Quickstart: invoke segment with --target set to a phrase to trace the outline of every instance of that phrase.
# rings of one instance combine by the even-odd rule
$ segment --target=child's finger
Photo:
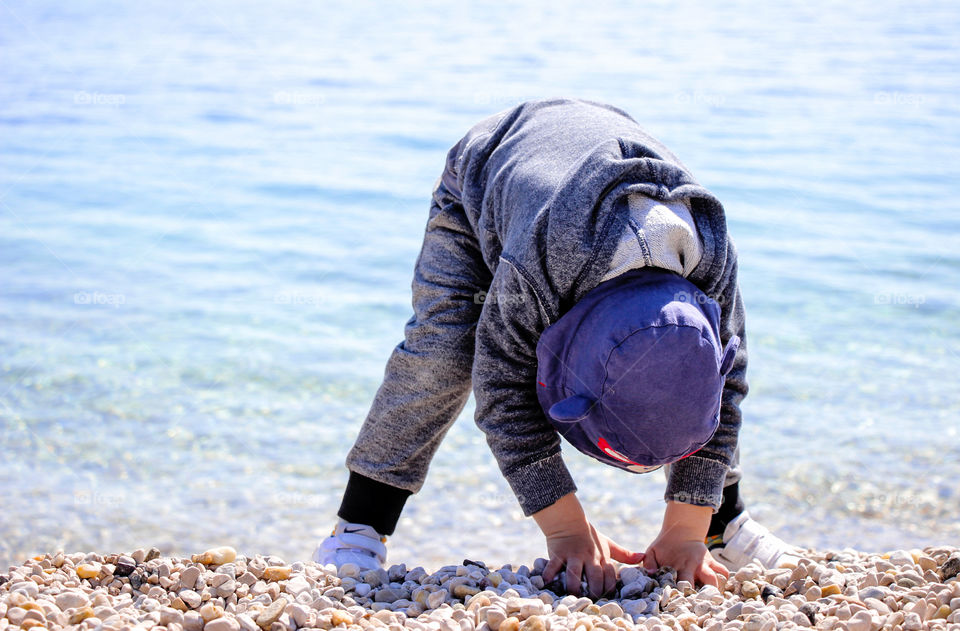
[[[567,592],[575,596],[580,596],[580,590],[581,576],[583,568],[583,561],[577,558],[572,558],[567,560],[566,569],[566,578]]]
[[[586,576],[589,594],[592,598],[597,599],[604,593],[604,573],[602,568],[598,565],[594,563],[588,563],[585,567]]]
[[[644,555],[642,552],[633,552],[618,544],[613,541],[608,539],[608,544],[611,558],[622,563],[635,564],[642,562]]]
[[[603,584],[603,592],[601,596],[609,594],[615,590],[617,582],[617,574],[616,569],[611,563],[607,563],[603,568],[604,579]]]
[[[718,588],[720,587],[720,581],[718,576],[713,567],[708,564],[701,565],[701,566],[697,577],[703,585],[712,585]]]
[[[654,571],[659,569],[659,564],[657,561],[655,551],[649,550],[645,554],[642,562],[645,569],[650,571]]]
[[[551,582],[555,577],[558,572],[563,566],[564,561],[562,558],[554,556],[550,558],[542,573],[542,578],[545,584]]]
[[[729,578],[730,574],[729,570],[722,564],[711,558],[709,562],[710,569],[715,572],[717,579],[717,588],[722,592],[724,591],[726,582]]]
[[[719,575],[721,575],[726,579],[728,579],[730,574],[729,570],[722,564],[714,559],[710,558],[708,562],[709,568]]]

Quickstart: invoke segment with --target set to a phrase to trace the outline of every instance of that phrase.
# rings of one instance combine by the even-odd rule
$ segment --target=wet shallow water
[[[716,7],[708,3],[585,6],[575,3],[403,7],[364,2],[182,5],[146,4],[6,4],[0,71],[0,425],[0,566],[52,549],[113,551],[160,544],[164,554],[185,554],[216,544],[304,559],[331,526],[346,474],[342,463],[410,313],[409,283],[434,183],[447,150],[477,119],[524,99],[567,94],[618,104],[665,142],[724,203],[738,248],[751,356],[743,433],[744,491],[753,514],[787,538],[806,546],[878,550],[956,541],[960,454],[956,376],[960,370],[960,256],[957,7],[948,3],[866,6]],[[391,544],[391,559],[436,566],[466,557],[518,563],[544,554],[536,525],[523,517],[472,419],[472,400],[442,445],[423,490],[411,500]],[[565,450],[584,503],[599,528],[638,549],[655,536],[661,512],[662,474],[635,478]]]

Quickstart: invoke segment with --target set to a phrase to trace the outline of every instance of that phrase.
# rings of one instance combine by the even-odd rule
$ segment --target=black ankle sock
[[[723,501],[718,511],[712,517],[707,536],[709,537],[722,535],[727,525],[741,513],[745,509],[745,505],[739,493],[739,484],[738,482],[724,488],[723,493]]]
[[[406,501],[412,492],[377,481],[351,471],[338,514],[339,517],[349,522],[369,525],[382,535],[391,535],[394,531]]]

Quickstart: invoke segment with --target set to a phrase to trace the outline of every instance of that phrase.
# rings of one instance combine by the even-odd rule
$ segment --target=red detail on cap
[[[597,447],[606,454],[622,462],[639,466],[645,466],[630,460],[618,452],[613,449],[603,437],[599,437]]]
[[[685,455],[678,459],[678,461],[686,458],[696,453],[702,449],[702,447],[701,447]]]
[[[547,387],[545,386],[547,385],[542,382],[538,381],[538,384],[544,387]]]

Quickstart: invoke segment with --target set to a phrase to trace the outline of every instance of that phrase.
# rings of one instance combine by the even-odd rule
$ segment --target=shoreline
[[[348,564],[337,571],[311,562],[289,563],[276,556],[242,556],[230,547],[215,548],[189,558],[161,557],[157,548],[137,550],[129,554],[65,553],[40,554],[0,574],[0,630],[40,628],[109,631],[134,628],[173,631],[294,631],[300,628],[386,629],[390,631],[590,631],[644,630],[649,631],[775,631],[806,628],[869,631],[884,629],[960,631],[960,548],[941,546],[918,550],[871,553],[806,550],[798,565],[768,570],[753,563],[732,574],[721,590],[709,585],[696,590],[667,567],[651,574],[633,566],[621,566],[616,596],[597,600],[553,593],[538,574],[546,562],[540,558],[531,567],[488,568],[479,560],[441,567],[433,573],[399,564],[384,570],[362,571]]]

